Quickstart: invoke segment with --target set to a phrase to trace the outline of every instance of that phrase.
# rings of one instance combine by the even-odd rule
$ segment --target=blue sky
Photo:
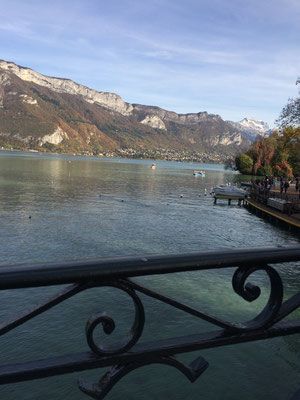
[[[147,1],[137,0],[43,0],[0,0],[0,58],[13,61],[21,65],[28,66],[44,74],[70,78],[78,82],[101,91],[112,91],[118,93],[128,102],[155,105],[182,113],[204,111],[220,114],[223,118],[237,121],[246,116],[267,121],[272,126],[289,97],[297,96],[296,79],[300,74],[300,0],[151,0]]]

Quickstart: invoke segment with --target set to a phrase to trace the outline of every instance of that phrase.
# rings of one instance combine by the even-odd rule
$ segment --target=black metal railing
[[[250,249],[230,250],[166,256],[156,256],[109,258],[93,261],[57,264],[8,266],[0,268],[0,290],[68,284],[65,288],[56,295],[18,316],[0,325],[0,335],[4,335],[29,320],[83,291],[93,288],[107,286],[120,289],[130,297],[134,304],[135,319],[127,337],[120,343],[111,348],[98,344],[95,338],[95,331],[100,325],[106,334],[112,334],[115,328],[115,321],[103,310],[87,319],[86,328],[87,351],[27,362],[18,362],[0,366],[0,385],[105,367],[110,368],[97,383],[92,385],[80,380],[78,384],[81,391],[95,399],[102,399],[120,379],[131,371],[146,365],[156,363],[165,364],[175,367],[193,383],[207,368],[209,363],[202,357],[198,357],[188,366],[176,359],[177,354],[216,347],[300,333],[300,320],[286,318],[300,306],[300,292],[284,300],[283,283],[275,264],[300,261],[300,247],[288,247],[289,248]],[[259,298],[262,289],[248,281],[252,274],[258,271],[263,271],[269,280],[270,292],[266,305],[257,316],[244,323],[237,323],[221,319],[143,286],[131,278],[152,275],[170,274],[176,272],[209,270],[217,270],[225,268],[234,268],[232,279],[232,290],[246,301],[251,302]],[[145,309],[139,294],[143,294],[210,323],[215,326],[214,330],[181,337],[172,337],[167,340],[159,340],[149,343],[139,343],[144,331]]]

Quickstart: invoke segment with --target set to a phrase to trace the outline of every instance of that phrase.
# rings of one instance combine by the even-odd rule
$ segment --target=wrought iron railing
[[[26,266],[9,266],[0,268],[0,290],[68,284],[62,291],[23,314],[0,325],[0,335],[3,335],[31,319],[79,293],[91,288],[107,286],[119,289],[124,292],[133,300],[135,317],[130,332],[124,341],[111,348],[97,344],[94,334],[99,325],[107,335],[112,334],[115,328],[115,321],[103,311],[90,317],[86,324],[87,351],[40,360],[36,360],[0,366],[0,385],[105,367],[109,368],[99,382],[91,385],[82,380],[78,383],[81,391],[95,399],[102,399],[120,379],[133,370],[149,364],[157,363],[170,365],[182,372],[193,383],[208,367],[208,363],[202,356],[198,357],[188,366],[176,359],[177,354],[216,347],[300,333],[300,320],[285,318],[300,306],[300,292],[285,300],[282,280],[276,268],[276,264],[300,261],[300,246],[287,248],[248,249],[163,256],[150,256],[130,258],[111,258],[94,261]],[[170,274],[176,272],[210,270],[219,270],[226,268],[234,268],[232,279],[232,290],[249,303],[259,298],[261,291],[259,287],[247,281],[255,271],[262,271],[267,275],[270,285],[270,292],[268,300],[262,311],[254,318],[244,323],[236,323],[221,319],[143,286],[135,281],[134,277],[153,275]],[[140,343],[144,328],[145,312],[140,293],[157,300],[214,325],[216,329],[197,334],[180,337],[172,337],[167,340],[159,340],[149,343]]]

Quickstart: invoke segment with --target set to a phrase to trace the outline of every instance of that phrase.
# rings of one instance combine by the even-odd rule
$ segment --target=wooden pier
[[[245,196],[237,197],[238,196],[228,195],[214,195],[214,204],[217,204],[217,200],[219,199],[223,200],[227,200],[228,201],[228,205],[231,205],[232,200],[233,201],[237,201],[239,206],[242,206],[240,205],[244,204]]]
[[[300,195],[298,191],[297,192],[293,186],[287,193],[282,193],[279,189],[273,188],[271,190],[252,183],[249,191],[247,197],[234,193],[226,193],[214,194],[214,204],[217,204],[217,200],[227,200],[229,205],[231,205],[232,201],[236,201],[239,206],[245,206],[259,216],[269,219],[271,222],[280,223],[291,229],[300,233]]]
[[[245,206],[256,213],[263,217],[269,218],[275,222],[279,222],[290,228],[292,228],[300,232],[300,214],[288,215],[276,210],[269,207],[251,198],[247,198],[245,201]]]

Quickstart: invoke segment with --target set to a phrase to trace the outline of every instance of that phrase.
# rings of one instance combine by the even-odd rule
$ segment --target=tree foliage
[[[253,159],[247,154],[240,154],[240,155],[236,157],[235,163],[238,170],[243,174],[248,175],[252,173],[253,167]]]
[[[270,175],[291,177],[292,176],[300,176],[300,96],[289,100],[287,104],[283,109],[276,123],[280,126],[281,130],[273,133],[270,137],[256,141],[245,154],[253,160],[252,175]],[[238,159],[236,164],[239,171],[245,173],[243,163]],[[300,86],[300,76],[295,83]]]
[[[284,176],[288,177],[295,176],[300,176],[300,127],[285,127],[282,131],[273,133],[270,137],[259,140],[254,143],[247,152],[237,157],[236,162],[237,169],[243,174],[264,175]]]
[[[279,126],[284,127],[290,125],[295,126],[299,126],[300,124],[300,97],[295,97],[297,98],[293,98],[289,99],[287,105],[283,108],[281,113],[277,121],[276,122]],[[300,77],[299,77],[296,82],[296,86],[298,83],[300,86]]]

